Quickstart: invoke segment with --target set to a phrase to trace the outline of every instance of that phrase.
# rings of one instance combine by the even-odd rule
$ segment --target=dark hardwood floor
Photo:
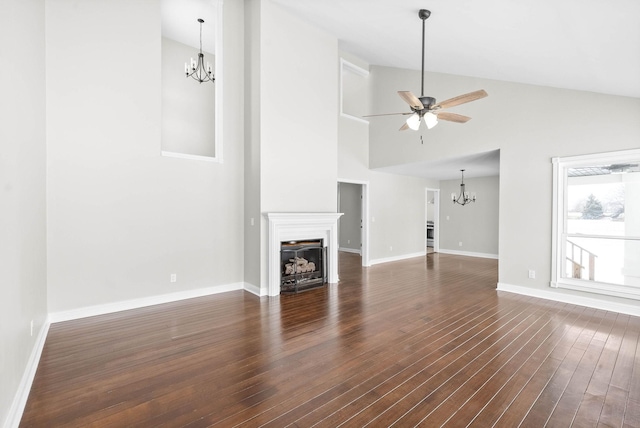
[[[497,260],[438,254],[361,269],[359,255],[340,253],[340,284],[277,298],[261,298],[239,291],[52,325],[20,426],[55,427],[177,427],[232,426],[304,427],[419,426],[580,427],[597,426],[640,427],[640,318],[496,291]]]

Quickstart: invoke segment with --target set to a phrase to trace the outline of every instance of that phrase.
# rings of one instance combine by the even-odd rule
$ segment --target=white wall
[[[451,202],[451,193],[460,194],[460,180],[446,180],[440,181],[441,198],[440,209],[440,251],[445,252],[453,252],[472,253],[489,257],[497,257],[499,245],[499,176],[490,176],[492,177],[465,178],[466,191],[477,195],[477,201],[463,206]],[[458,245],[462,241],[462,246]]]
[[[339,117],[339,130],[338,169],[340,179],[369,183],[369,217],[367,226],[369,230],[369,257],[371,264],[408,257],[423,253],[426,249],[425,212],[425,188],[438,188],[438,181],[378,172],[369,169],[371,160],[369,139],[374,121],[370,120],[369,124],[345,117]],[[387,142],[390,151],[404,152],[407,147],[422,144],[414,140],[405,147],[395,137]],[[368,65],[352,55],[341,53],[350,62],[364,69],[369,69]],[[366,80],[369,92],[375,95],[374,87],[375,81],[370,75]],[[400,125],[394,128],[395,134],[402,134],[397,131]]]
[[[268,0],[262,0],[260,4],[260,69],[254,71],[260,73],[259,93],[260,111],[260,209],[263,214],[271,212],[336,212],[337,200],[337,129],[338,101],[337,97],[338,73],[336,65],[338,54],[336,38],[310,26]],[[262,216],[262,284],[266,292],[267,280],[267,235],[266,218]]]
[[[244,241],[244,280],[254,291],[260,292],[261,284],[261,232],[262,220],[260,198],[261,155],[260,140],[260,83],[260,56],[261,52],[260,43],[261,21],[260,0],[245,0],[244,5],[244,42],[240,48],[244,53],[245,58],[244,93],[245,145],[244,156],[244,228],[245,232]]]
[[[336,66],[337,56],[337,39],[330,35],[310,26],[268,0],[263,0],[262,4],[260,76],[261,82],[261,203],[263,212],[293,212],[300,211],[319,212],[336,211],[337,156],[337,95],[338,75]]]
[[[500,149],[499,282],[568,295],[586,296],[582,293],[550,288],[551,251],[552,157],[637,148],[640,140],[640,99],[615,96],[432,73],[425,73],[426,92],[441,100],[478,89],[485,89],[490,97],[451,110],[472,117],[471,121],[463,125],[442,123],[428,132],[424,147],[403,144],[411,139],[404,134],[396,138],[397,124],[387,117],[371,123],[371,166],[375,167],[425,159],[431,160]],[[420,80],[419,72],[372,66],[374,85],[372,114],[406,108],[396,95],[397,90],[415,90]],[[598,299],[640,306],[640,302],[597,296]],[[537,270],[537,279],[528,279],[528,269]],[[398,144],[406,150],[397,151]],[[413,87],[406,82],[416,82]]]
[[[372,172],[370,176],[370,237],[370,251],[372,263],[380,262],[415,255],[424,254],[426,250],[426,233],[425,214],[426,196],[425,188],[437,188],[437,182],[426,180],[421,178],[382,173]]]
[[[46,154],[45,133],[45,74],[44,1],[7,0],[0,3],[0,105],[0,199],[0,261],[1,265],[0,286],[0,425],[9,424],[10,409],[18,390],[30,356],[36,347],[36,339],[43,328],[47,316],[46,289],[46,180],[45,158]],[[30,329],[33,319],[33,335]]]
[[[242,27],[233,27],[242,17],[242,5],[225,1],[225,69],[230,69],[221,83],[230,97],[224,99],[224,140],[225,162],[221,164],[161,157],[160,8],[158,1],[133,2],[122,0],[103,2],[79,2],[72,0],[47,2],[46,16],[47,58],[48,221],[48,282],[49,310],[53,312],[243,282],[243,204],[242,51],[238,49],[237,33],[242,37]],[[177,283],[169,283],[171,273],[177,274]],[[142,73],[132,73],[132,67],[141,69]]]

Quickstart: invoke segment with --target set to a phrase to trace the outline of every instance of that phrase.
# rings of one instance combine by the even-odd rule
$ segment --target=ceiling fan
[[[418,130],[420,124],[422,118],[429,130],[438,123],[438,119],[459,123],[464,123],[471,119],[470,117],[454,113],[442,111],[445,109],[480,99],[489,96],[485,90],[480,90],[465,94],[437,103],[435,98],[424,95],[424,68],[425,46],[425,20],[430,17],[431,11],[425,9],[421,9],[418,14],[422,22],[422,53],[421,96],[417,97],[409,91],[398,91],[399,96],[410,105],[411,112],[401,113],[392,113],[368,115],[363,117],[369,117],[391,115],[411,115],[400,128],[401,131],[407,129]]]

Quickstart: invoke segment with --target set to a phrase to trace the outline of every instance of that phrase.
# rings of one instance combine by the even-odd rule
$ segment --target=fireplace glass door
[[[326,249],[323,245],[323,240],[310,240],[308,241],[290,241],[281,243],[281,293],[294,293],[322,286],[327,282],[326,273]]]

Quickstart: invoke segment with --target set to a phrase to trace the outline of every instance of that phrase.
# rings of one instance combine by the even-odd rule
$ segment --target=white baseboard
[[[50,323],[73,320],[93,316],[100,315],[166,303],[210,295],[231,291],[245,289],[245,283],[234,283],[224,285],[191,290],[143,298],[105,304],[52,313],[49,314]]]
[[[247,283],[233,283],[220,286],[185,291],[150,297],[81,308],[65,311],[50,313],[39,333],[30,356],[19,386],[4,424],[4,428],[11,428],[18,427],[27,401],[45,343],[49,328],[52,323],[77,319],[155,305],[221,293],[230,291],[241,290],[247,291],[258,296],[262,296],[260,287]]]
[[[361,254],[361,251],[359,249],[355,249],[343,247],[339,247],[338,251],[351,253],[360,254]]]
[[[545,290],[503,283],[497,283],[497,291],[503,291],[561,302],[573,304],[630,315],[636,316],[640,316],[640,307],[635,305],[606,301],[600,299],[563,293],[549,290]]]
[[[472,252],[453,250],[440,248],[438,251],[440,253],[455,255],[474,257],[494,259],[499,259],[498,254]]]
[[[390,262],[397,261],[418,257],[422,257],[426,256],[426,250],[421,252],[413,253],[396,256],[392,257],[370,260],[369,266]]]
[[[4,428],[17,428],[21,420],[35,376],[46,339],[50,325],[49,320],[46,320],[39,332],[26,365],[23,375],[4,423]]]
[[[258,286],[248,283],[245,282],[243,288],[244,290],[253,294],[259,297],[268,295],[267,294],[267,290],[262,291],[264,290]]]

